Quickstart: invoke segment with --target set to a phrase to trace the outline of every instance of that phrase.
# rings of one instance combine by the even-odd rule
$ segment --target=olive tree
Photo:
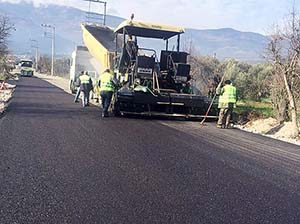
[[[220,79],[219,68],[218,70],[220,62],[216,59],[212,57],[208,57],[194,56],[190,55],[189,60],[190,65],[191,63],[191,76],[193,77],[194,85],[197,89],[197,91],[193,91],[198,94],[209,95],[213,94],[215,91],[216,86],[217,86]]]
[[[293,126],[291,137],[296,137],[299,135],[299,131],[297,121],[297,111],[296,98],[299,91],[299,83],[300,75],[299,71],[300,65],[300,20],[299,16],[295,12],[294,8],[289,17],[281,28],[278,27],[273,35],[271,35],[270,40],[268,47],[268,51],[267,58],[271,61],[273,68],[273,86],[272,95],[273,101],[275,98],[275,109],[278,109],[280,114],[284,117],[286,115],[285,111],[287,108],[289,109]]]

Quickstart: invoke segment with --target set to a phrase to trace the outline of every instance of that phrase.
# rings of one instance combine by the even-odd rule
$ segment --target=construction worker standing
[[[111,69],[106,69],[100,76],[98,80],[98,86],[100,86],[100,93],[102,104],[103,111],[102,112],[102,117],[107,117],[109,116],[108,111],[111,101],[113,95],[114,89],[117,83],[113,76],[113,75],[110,70]]]
[[[220,128],[229,128],[230,121],[233,110],[236,104],[236,87],[233,86],[230,80],[226,80],[225,83],[224,87],[220,88],[219,86],[216,90],[216,91],[219,96],[218,108],[220,109],[219,114],[219,118],[217,123],[217,127]]]
[[[93,86],[91,78],[88,73],[89,72],[85,72],[85,74],[84,74],[79,77],[80,89],[83,93],[82,101],[83,105],[83,107],[88,106],[89,106],[89,98],[90,92],[93,88]]]

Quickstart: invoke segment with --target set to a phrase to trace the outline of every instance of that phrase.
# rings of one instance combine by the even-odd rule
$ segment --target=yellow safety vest
[[[100,87],[101,91],[114,91],[114,86],[112,81],[112,77],[113,78],[111,73],[107,72],[103,73],[100,77],[101,84]]]
[[[89,76],[84,74],[85,75],[82,75],[79,77],[81,85],[82,84],[89,84],[90,80],[89,82],[90,78]]]
[[[236,101],[236,88],[234,86],[230,85],[225,85],[222,90],[223,94],[219,96],[219,108],[221,108],[225,105],[229,103],[234,103],[235,105]]]

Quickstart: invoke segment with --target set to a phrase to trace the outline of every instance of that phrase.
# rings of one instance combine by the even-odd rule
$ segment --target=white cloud
[[[35,7],[39,7],[45,5],[53,4],[60,5],[64,5],[72,7],[75,7],[83,5],[82,3],[81,5],[82,0],[0,0],[0,2],[4,2],[17,3],[15,4],[23,2],[29,3],[33,3],[33,4]]]

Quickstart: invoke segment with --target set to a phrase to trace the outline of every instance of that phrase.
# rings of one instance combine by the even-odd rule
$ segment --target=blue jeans
[[[103,113],[104,115],[108,115],[108,111],[111,101],[113,94],[113,92],[111,91],[101,91],[100,94],[102,102]]]
[[[84,107],[89,104],[89,99],[90,91],[84,90],[81,92],[83,93],[82,100],[83,107]]]

